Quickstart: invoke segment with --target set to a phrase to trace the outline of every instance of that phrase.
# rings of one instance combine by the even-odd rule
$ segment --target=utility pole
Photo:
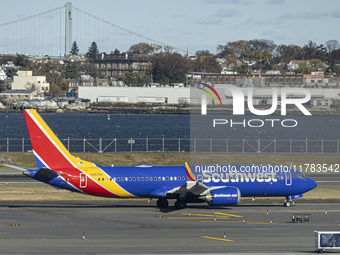
[[[67,2],[65,6],[65,56],[69,54],[70,54],[72,45],[72,4],[71,2]]]

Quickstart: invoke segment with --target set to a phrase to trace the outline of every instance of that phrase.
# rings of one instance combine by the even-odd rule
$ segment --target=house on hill
[[[39,93],[48,93],[50,89],[50,85],[46,80],[46,76],[34,76],[32,75],[32,71],[17,71],[17,76],[13,76],[12,90],[38,90]]]
[[[0,81],[5,81],[7,78],[7,76],[4,70],[0,67]]]
[[[288,70],[292,71],[303,70],[301,71],[306,72],[310,73],[312,71],[325,71],[328,66],[322,61],[318,59],[313,59],[309,60],[291,60],[287,65]]]

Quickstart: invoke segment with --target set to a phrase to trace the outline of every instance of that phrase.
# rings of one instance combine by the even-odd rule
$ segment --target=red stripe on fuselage
[[[120,196],[117,195],[107,190],[101,186],[95,181],[87,176],[86,187],[81,188],[80,185],[80,173],[82,173],[79,169],[75,168],[70,168],[72,169],[59,169],[59,171],[64,179],[78,189],[88,194],[100,196],[111,197],[119,198]]]

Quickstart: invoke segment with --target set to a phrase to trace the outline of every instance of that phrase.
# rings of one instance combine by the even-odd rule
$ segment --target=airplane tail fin
[[[44,168],[48,168],[54,170],[69,168],[74,168],[75,164],[75,157],[72,156],[61,142],[52,131],[41,117],[36,111],[37,110],[30,109],[24,110],[24,114],[32,146],[38,169]]]

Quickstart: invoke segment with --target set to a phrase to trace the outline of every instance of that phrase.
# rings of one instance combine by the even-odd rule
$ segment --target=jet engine
[[[216,206],[215,205],[219,206],[236,204],[240,201],[241,197],[240,191],[238,188],[234,187],[225,187],[227,188],[222,188],[214,190],[211,190],[207,195],[200,197],[202,199],[206,201],[210,205]]]

